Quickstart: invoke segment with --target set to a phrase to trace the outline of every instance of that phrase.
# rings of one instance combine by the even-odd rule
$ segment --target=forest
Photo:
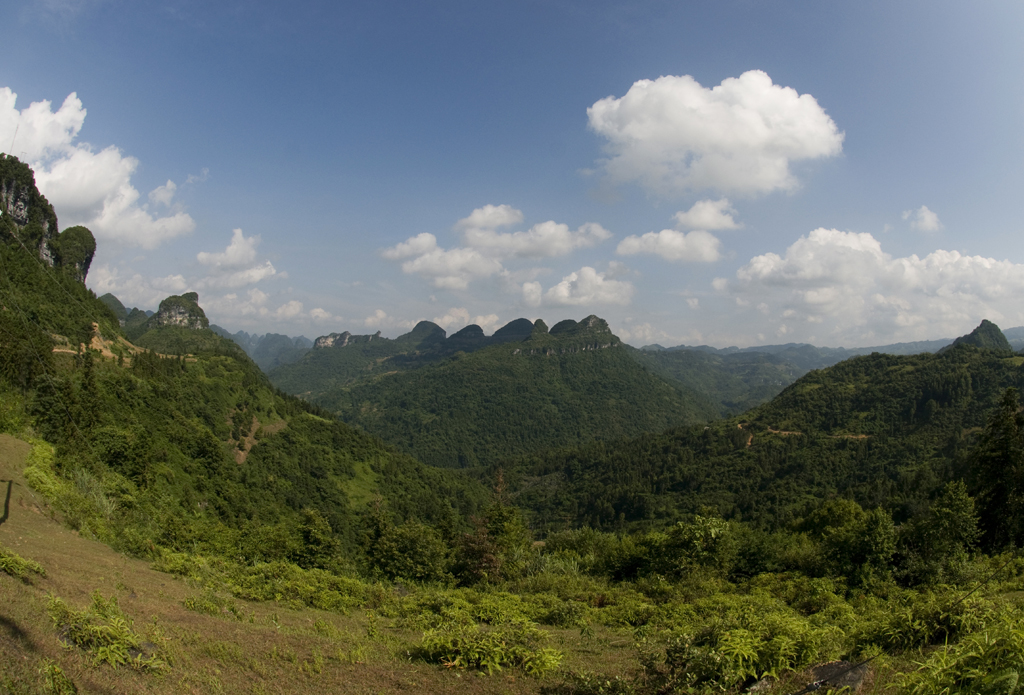
[[[404,341],[365,341],[317,366],[335,378],[330,395],[301,399],[280,390],[236,344],[212,332],[194,292],[167,298],[153,315],[126,325],[82,283],[95,245],[88,230],[52,235],[57,220],[23,164],[5,157],[1,174],[28,192],[29,223],[0,218],[0,450],[9,495],[0,532],[0,601],[3,620],[0,693],[102,692],[105,683],[130,692],[331,690],[344,683],[427,692],[465,688],[481,692],[612,693],[797,692],[813,683],[838,690],[855,678],[858,692],[1013,693],[1024,670],[1024,630],[1020,618],[1024,561],[1015,550],[1024,540],[1024,357],[1015,353],[990,322],[938,354],[860,356],[800,375],[765,355],[734,360],[632,354],[596,316],[518,332],[512,341],[461,336],[469,350],[442,350],[436,330],[423,325]],[[75,585],[50,550],[11,528],[27,519],[93,553],[114,553],[136,576]],[[146,572],[166,579],[152,593],[178,621],[130,611]],[[387,373],[366,366],[384,356],[410,366]],[[383,673],[404,670],[412,686],[380,685]]]

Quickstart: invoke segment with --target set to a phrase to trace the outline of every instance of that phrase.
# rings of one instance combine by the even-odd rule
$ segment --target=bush
[[[162,672],[169,669],[169,664],[154,651],[147,654],[142,641],[132,629],[132,623],[119,608],[116,597],[105,600],[98,592],[94,592],[91,605],[86,611],[76,611],[55,596],[50,597],[48,611],[62,642],[67,645],[75,645],[92,654],[96,665],[106,663],[113,667],[128,665],[138,670],[153,672]]]
[[[960,642],[935,650],[915,671],[901,674],[899,680],[902,691],[911,695],[931,695],[936,692],[951,695],[981,694],[1008,695],[1017,691],[1017,685],[1024,672],[1024,627],[1020,610],[1008,611],[981,629],[966,636]]]
[[[562,659],[562,654],[556,650],[543,647],[548,635],[528,622],[515,622],[484,630],[478,624],[449,623],[424,633],[422,651],[427,659],[439,662],[450,668],[477,668],[486,670],[489,674],[507,667],[520,667],[531,675],[540,676],[558,667]]]
[[[43,577],[47,576],[45,570],[41,565],[34,561],[25,559],[1,545],[0,546],[0,571],[4,572],[9,575],[26,582],[30,579],[32,574]]]

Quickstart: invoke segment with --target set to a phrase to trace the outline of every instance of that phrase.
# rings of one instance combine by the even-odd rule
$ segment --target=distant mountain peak
[[[979,326],[970,333],[958,338],[949,346],[939,352],[944,352],[958,345],[970,345],[978,348],[1011,351],[1012,347],[999,327],[986,319],[983,319]]]
[[[189,292],[184,294],[171,296],[161,301],[158,311],[149,320],[149,325],[153,328],[171,326],[180,327],[192,330],[209,329],[209,322],[204,312],[198,303],[198,292]]]

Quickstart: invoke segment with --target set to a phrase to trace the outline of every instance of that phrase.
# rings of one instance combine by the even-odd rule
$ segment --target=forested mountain
[[[828,367],[850,358],[875,353],[899,355],[909,355],[927,352],[933,353],[951,344],[952,339],[938,339],[934,340],[909,342],[862,348],[820,347],[804,343],[753,346],[745,348],[730,347],[724,348],[714,348],[706,345],[696,346],[683,345],[667,348],[657,344],[645,346],[640,350],[655,353],[670,353],[680,351],[695,351],[723,356],[740,354],[763,353],[784,360],[803,373],[810,370]]]
[[[708,507],[730,518],[744,519],[774,529],[805,515],[819,500],[835,495],[852,498],[865,507],[885,506],[900,520],[914,516],[950,478],[972,478],[964,453],[973,447],[990,414],[998,407],[1007,388],[1024,388],[1024,358],[1006,350],[974,346],[996,342],[1003,336],[993,324],[987,322],[943,353],[902,356],[875,354],[854,358],[800,378],[770,402],[740,416],[705,426],[681,428],[617,443],[604,442],[501,463],[517,480],[517,503],[533,511],[538,524],[550,527],[583,525],[611,529],[635,525],[660,525]]]
[[[911,693],[1014,692],[1023,667],[1020,620],[1021,561],[987,556],[1024,543],[1024,419],[1015,389],[1024,386],[1024,360],[989,322],[937,354],[860,356],[800,377],[769,402],[731,419],[702,424],[724,408],[741,409],[794,378],[801,367],[772,353],[638,352],[622,344],[597,316],[553,326],[517,320],[491,337],[472,326],[450,337],[426,321],[398,340],[333,333],[281,375],[313,396],[315,379],[331,380],[316,396],[368,430],[382,432],[437,465],[494,464],[467,472],[428,466],[331,417],[328,411],[277,391],[237,343],[213,333],[195,292],[170,296],[151,314],[98,298],[83,285],[95,243],[83,227],[57,234],[57,218],[17,159],[3,158],[0,165],[0,461],[8,492],[0,533],[0,690],[25,693],[230,691],[457,690],[561,693],[792,692],[821,677],[820,668],[881,654],[870,675],[879,691]],[[147,562],[130,561],[91,539]],[[482,678],[457,680],[471,668]]]
[[[313,342],[304,336],[292,337],[280,334],[270,333],[262,334],[250,334],[244,331],[239,331],[232,334],[222,327],[211,324],[210,329],[221,336],[232,340],[242,348],[265,373],[269,372],[279,366],[296,362],[313,346]]]
[[[274,371],[272,377],[280,388],[297,388],[296,374],[308,379],[314,366],[328,370],[323,383],[333,377],[335,386],[305,395],[314,402],[430,464],[447,467],[464,467],[491,463],[500,457],[600,439],[624,437],[686,423],[703,422],[717,414],[717,406],[705,396],[660,377],[634,359],[634,351],[612,334],[603,320],[592,315],[580,322],[565,320],[549,329],[541,322],[516,321],[488,338],[475,326],[446,338],[443,329],[424,321],[411,333],[391,342],[377,336],[336,338],[344,343],[312,351],[302,362]]]
[[[354,550],[366,505],[376,496],[400,519],[438,520],[464,517],[476,509],[485,490],[472,481],[427,467],[303,402],[276,391],[239,346],[214,334],[194,292],[166,298],[157,312],[135,323],[135,342],[127,341],[115,313],[82,284],[89,265],[64,233],[56,236],[56,216],[35,189],[30,169],[13,158],[0,159],[4,213],[0,219],[0,392],[0,430],[17,433],[30,426],[56,447],[51,470],[42,471],[47,485],[65,491],[64,510],[72,524],[135,554],[157,546],[180,548],[206,544],[225,549],[246,533],[278,535],[281,553],[293,552],[304,512],[313,510],[327,520],[348,553]],[[22,210],[20,218],[7,210]]]

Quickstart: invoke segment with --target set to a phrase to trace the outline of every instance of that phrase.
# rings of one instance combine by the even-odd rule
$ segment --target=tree
[[[999,405],[991,417],[978,445],[969,462],[969,477],[974,494],[980,508],[980,520],[983,533],[983,543],[989,550],[997,550],[1024,541],[1024,415],[1021,414],[1017,389],[1007,388]]]

